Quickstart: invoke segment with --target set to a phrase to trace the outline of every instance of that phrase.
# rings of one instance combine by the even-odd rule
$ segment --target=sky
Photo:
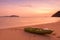
[[[7,15],[13,15],[26,16],[39,16],[44,15],[42,16],[46,15],[50,15],[54,13],[55,13],[55,12],[60,10],[60,0],[0,0],[0,16]]]

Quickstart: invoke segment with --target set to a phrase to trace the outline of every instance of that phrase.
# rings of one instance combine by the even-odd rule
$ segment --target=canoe
[[[50,34],[54,31],[49,29],[48,30],[43,28],[36,28],[28,27],[23,29],[25,30],[23,31],[27,32],[37,34],[41,34],[42,35],[46,34]]]

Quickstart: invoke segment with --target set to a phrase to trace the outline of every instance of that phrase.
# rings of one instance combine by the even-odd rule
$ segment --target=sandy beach
[[[27,26],[25,27],[31,27],[44,28],[48,28],[54,30],[53,34],[49,35],[41,35],[33,34],[25,32],[24,33],[24,29],[23,31],[24,27],[19,27],[13,28],[1,29],[0,30],[0,40],[60,40],[59,36],[60,38],[60,22],[56,22],[54,23],[43,24],[39,25],[41,24],[37,25],[35,25]]]

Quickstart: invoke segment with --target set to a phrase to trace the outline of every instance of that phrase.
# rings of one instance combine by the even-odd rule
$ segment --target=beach
[[[0,0],[0,40],[60,40],[60,0]]]
[[[60,21],[58,22],[45,24],[44,24],[39,25],[41,24],[37,25],[26,26],[26,27],[30,27],[43,28],[48,28],[54,30],[53,34],[54,33],[55,34],[45,35],[40,35],[28,33],[24,31],[24,29],[25,27],[18,27],[12,28],[0,29],[0,40],[60,40],[59,36],[60,38]]]

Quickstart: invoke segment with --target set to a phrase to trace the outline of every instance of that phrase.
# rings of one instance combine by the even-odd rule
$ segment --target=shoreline
[[[35,27],[41,25],[45,25],[50,24],[59,23],[60,21],[56,21],[58,22],[49,23],[39,24],[35,24],[29,25],[21,26],[15,27],[17,26],[13,27],[9,27],[1,28],[0,29],[5,29],[16,28],[22,28],[30,26],[30,27],[35,26]]]
[[[0,29],[0,40],[60,40],[60,38],[57,37],[60,37],[60,21],[58,22],[45,24],[32,25],[30,26],[18,27],[12,28]],[[25,32],[24,33],[24,29],[23,31],[24,27],[31,27],[44,28],[48,28],[54,30],[54,31],[56,35],[51,35],[45,36],[34,34],[29,33]]]

